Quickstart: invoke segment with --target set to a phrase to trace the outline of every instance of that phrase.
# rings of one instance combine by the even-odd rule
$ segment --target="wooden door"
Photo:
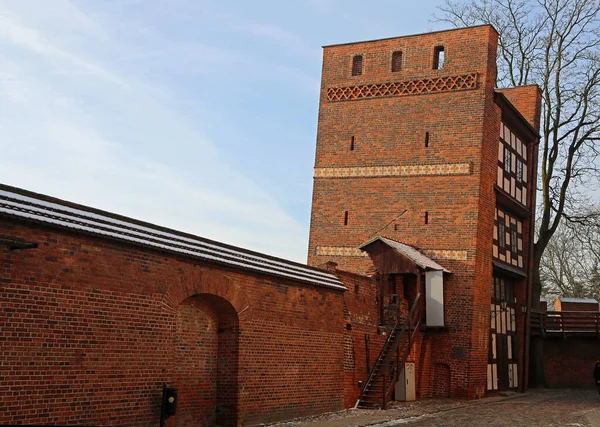
[[[516,303],[514,289],[514,283],[508,279],[501,277],[494,277],[493,283],[490,319],[490,344],[488,370],[488,391],[500,390],[500,391],[518,388],[517,350],[516,315]]]

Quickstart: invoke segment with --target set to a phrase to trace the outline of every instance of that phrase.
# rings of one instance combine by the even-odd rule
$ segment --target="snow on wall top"
[[[108,238],[163,250],[237,268],[250,270],[309,284],[341,290],[347,289],[334,274],[298,263],[274,257],[176,231],[109,213],[40,195],[0,184],[0,214],[43,223],[102,236]]]
[[[561,301],[561,302],[572,303],[585,303],[598,304],[598,301],[594,299],[590,298],[570,298],[560,297],[557,299]]]

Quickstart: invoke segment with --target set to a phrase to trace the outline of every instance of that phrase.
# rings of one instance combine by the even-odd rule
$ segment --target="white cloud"
[[[125,86],[125,83],[119,78],[102,67],[84,59],[76,55],[61,49],[47,42],[36,30],[24,26],[20,24],[18,18],[6,12],[0,12],[0,38],[27,50],[47,57],[54,61],[54,64],[76,69],[80,72],[87,73],[110,82]]]
[[[0,166],[0,182],[40,192],[271,254],[301,261],[305,259],[305,228],[286,213],[270,195],[230,165],[217,145],[203,134],[201,117],[188,118],[172,105],[178,103],[177,96],[161,83],[150,80],[135,67],[123,62],[122,58],[131,54],[130,45],[125,52],[117,51],[119,45],[102,26],[66,0],[39,7],[61,20],[59,29],[52,18],[49,25],[39,18],[42,11],[38,10],[32,18],[25,13],[18,2],[10,3],[10,9],[0,6],[0,47],[4,53],[0,58]],[[181,54],[201,52],[202,56],[210,55],[216,63],[227,64],[237,59],[224,52],[200,45],[181,45]],[[104,49],[101,55],[89,47],[110,45],[113,52],[107,57]],[[151,55],[151,50],[138,51],[140,57]],[[186,60],[196,62],[190,55]]]

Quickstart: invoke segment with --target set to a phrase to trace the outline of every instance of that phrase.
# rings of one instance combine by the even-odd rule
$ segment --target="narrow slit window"
[[[363,59],[362,55],[357,55],[353,57],[352,66],[352,76],[355,76],[362,75],[363,69]]]
[[[429,212],[427,211],[425,211],[424,220],[425,224],[429,224]]]
[[[350,150],[353,151],[355,148],[355,136],[351,136],[350,146]]]
[[[347,226],[348,225],[349,213],[350,212],[346,211],[344,213],[344,226]]]
[[[402,53],[401,51],[397,51],[392,53],[392,72],[397,72],[401,70],[402,68]]]
[[[444,68],[445,57],[445,53],[444,46],[436,46],[434,50],[434,58],[433,69],[440,70]]]
[[[429,132],[426,132],[425,135],[425,147],[428,147],[429,145]]]

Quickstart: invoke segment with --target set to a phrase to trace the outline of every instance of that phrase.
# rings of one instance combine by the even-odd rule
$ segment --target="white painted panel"
[[[508,346],[507,348],[508,352],[508,358],[511,359],[513,358],[512,349],[512,338],[509,336],[507,340]]]
[[[513,364],[513,385],[515,388],[518,387],[519,382],[518,381],[518,366],[517,364]]]
[[[503,334],[507,333],[506,332],[506,324],[504,314],[505,313],[501,311],[501,307],[500,305],[496,305],[496,312],[498,320],[498,323],[499,327],[497,332]]]
[[[490,364],[488,364],[487,368],[487,390],[492,390],[493,388],[492,366],[491,364]]]
[[[491,342],[492,348],[492,358],[495,359],[497,358],[496,341],[496,334],[492,334],[492,344]]]
[[[498,387],[497,367],[497,364],[493,364],[492,368],[493,380],[493,388],[495,391]]]
[[[443,271],[426,271],[425,275],[426,281],[426,322],[427,326],[444,326],[444,306]]]
[[[395,390],[396,400],[401,401],[414,401],[416,398],[415,368],[415,362],[406,362],[404,368],[400,373],[398,382],[396,383]]]

